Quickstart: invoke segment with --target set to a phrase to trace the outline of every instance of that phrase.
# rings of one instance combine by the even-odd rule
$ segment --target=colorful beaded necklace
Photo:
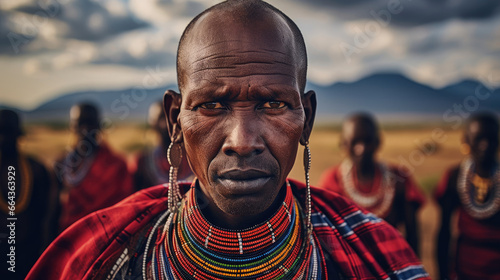
[[[489,189],[489,195],[486,195],[484,201],[479,201],[475,198],[477,190],[473,186],[472,180],[474,176],[474,161],[470,158],[468,158],[461,163],[458,179],[457,189],[458,191],[459,197],[466,212],[475,219],[486,219],[496,214],[500,209],[500,169],[497,164],[492,177],[492,184]]]
[[[195,197],[196,188],[192,187],[181,204],[178,211],[170,215],[163,230],[160,234],[153,251],[151,263],[151,272],[153,279],[321,279],[322,275],[323,256],[315,236],[307,234],[305,220],[301,213],[300,205],[295,201],[290,186],[287,181],[287,189],[285,198],[282,204],[273,216],[268,220],[256,226],[243,230],[226,230],[210,224],[204,217],[200,210]]]
[[[378,162],[377,167],[381,171],[382,179],[379,185],[374,186],[373,190],[369,193],[365,193],[359,190],[354,182],[353,177],[356,176],[353,171],[353,164],[351,160],[346,159],[341,164],[340,169],[341,177],[345,192],[347,196],[360,206],[372,212],[383,219],[388,213],[394,199],[395,193],[395,182],[391,178],[390,174],[386,165]]]

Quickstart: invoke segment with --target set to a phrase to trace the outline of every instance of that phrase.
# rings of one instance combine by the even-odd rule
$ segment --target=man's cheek
[[[268,125],[273,128],[271,130],[279,137],[283,139],[287,138],[287,140],[296,141],[294,140],[300,139],[304,125],[303,118],[300,118],[300,115],[294,114],[288,114],[290,115],[275,118],[268,122]]]

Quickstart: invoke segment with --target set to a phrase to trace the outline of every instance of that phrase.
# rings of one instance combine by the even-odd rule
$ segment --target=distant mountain
[[[347,114],[358,111],[368,111],[376,115],[379,120],[391,122],[402,122],[443,121],[443,114],[453,115],[456,106],[462,106],[465,112],[477,110],[488,110],[500,113],[500,89],[490,89],[485,87],[477,81],[467,80],[439,89],[432,88],[413,81],[402,75],[390,73],[372,75],[350,83],[341,82],[326,86],[321,86],[308,82],[307,89],[316,90],[318,102],[317,121],[322,122],[338,122]],[[103,116],[117,122],[145,122],[148,109],[151,103],[161,100],[165,89],[170,88],[177,89],[174,85],[154,89],[142,90],[137,88],[108,91],[84,91],[67,94],[48,101],[31,111],[22,112],[26,122],[59,122],[68,120],[70,107],[75,103],[87,101],[94,103],[103,111]]]
[[[443,121],[443,115],[450,110],[449,116],[455,114],[455,104],[464,107],[465,112],[480,110],[487,110],[500,113],[500,89],[491,90],[474,81],[467,81],[439,89],[435,89],[411,80],[399,74],[388,73],[372,75],[351,83],[337,83],[324,87],[312,84],[307,87],[316,91],[318,100],[318,120],[324,122],[331,120],[338,121],[347,114],[358,111],[367,111],[376,115],[379,119],[392,122],[419,121]],[[480,90],[480,97],[486,96],[490,92],[488,99],[481,100],[475,96],[476,90],[479,86]],[[477,108],[476,108],[475,100],[477,100]]]
[[[176,88],[176,86],[167,86],[162,88],[150,89],[135,88],[109,91],[85,91],[67,94],[48,101],[31,111],[25,112],[24,116],[27,122],[48,122],[67,121],[69,117],[69,111],[72,105],[82,102],[89,102],[96,105],[102,111],[103,117],[107,118],[115,122],[145,122],[149,106],[156,101],[161,101],[166,88]]]

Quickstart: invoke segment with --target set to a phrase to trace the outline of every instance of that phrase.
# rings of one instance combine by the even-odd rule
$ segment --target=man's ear
[[[165,116],[166,116],[167,122],[168,131],[172,142],[176,143],[180,143],[183,141],[183,137],[182,132],[178,118],[180,113],[180,108],[182,99],[181,95],[176,92],[172,90],[167,90],[164,95],[163,103]]]
[[[314,122],[316,111],[317,104],[315,92],[311,90],[306,93],[302,96],[302,104],[304,109],[305,115],[305,121],[303,130],[302,135],[300,139],[300,144],[305,145],[308,141],[311,134]]]

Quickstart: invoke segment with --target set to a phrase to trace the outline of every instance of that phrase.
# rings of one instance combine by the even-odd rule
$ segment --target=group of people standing
[[[0,110],[0,164],[2,169],[1,176],[2,182],[8,182],[8,165],[15,169],[15,184],[14,197],[15,205],[14,215],[10,214],[8,201],[9,189],[8,184],[2,184],[0,205],[4,219],[15,216],[18,221],[16,231],[16,274],[11,274],[8,269],[10,256],[5,254],[13,243],[9,243],[8,238],[9,232],[1,236],[0,248],[2,253],[2,269],[0,274],[10,278],[2,279],[23,279],[43,251],[56,236],[77,221],[92,212],[114,205],[136,191],[150,186],[168,183],[169,166],[166,157],[166,149],[170,142],[170,138],[165,136],[165,120],[160,102],[152,104],[149,114],[149,126],[159,134],[161,140],[157,147],[148,148],[127,160],[112,150],[102,136],[100,112],[93,103],[80,103],[72,107],[69,113],[70,119],[71,142],[69,151],[60,156],[51,169],[47,168],[33,157],[25,155],[19,150],[18,139],[24,134],[18,114],[11,110]],[[189,168],[187,161],[183,159],[183,165],[180,169],[180,179],[192,179],[192,173]]]
[[[147,150],[133,158],[131,165],[111,150],[102,137],[99,112],[96,107],[86,103],[75,105],[70,112],[70,126],[74,139],[71,150],[57,161],[52,171],[18,151],[17,141],[22,132],[18,116],[10,110],[0,110],[0,162],[2,183],[9,180],[8,165],[15,168],[16,187],[14,191],[1,183],[3,220],[10,215],[6,197],[15,197],[15,215],[18,219],[16,242],[17,273],[11,275],[7,268],[2,268],[2,279],[22,279],[33,265],[26,279],[413,279],[430,279],[417,256],[419,245],[417,213],[426,199],[407,170],[378,160],[375,155],[380,146],[380,134],[376,121],[369,114],[356,114],[346,120],[342,128],[341,146],[347,153],[346,159],[338,166],[326,171],[317,189],[309,184],[311,154],[308,145],[314,122],[317,101],[315,91],[305,91],[307,72],[307,53],[301,32],[290,18],[271,5],[259,0],[232,0],[215,5],[193,19],[182,35],[177,53],[177,70],[180,94],[170,90],[165,93],[163,105],[154,104],[150,111],[150,126],[159,132],[161,142],[158,147]],[[499,124],[496,115],[476,114],[466,125],[462,146],[468,155],[460,165],[446,173],[434,194],[441,208],[441,226],[437,243],[437,257],[441,279],[500,279],[500,173],[498,163]],[[304,147],[305,184],[289,178],[299,145]],[[459,237],[456,246],[450,246],[451,215],[459,209]],[[7,239],[1,239],[2,259],[9,250]],[[55,235],[58,236],[33,266],[40,253]],[[402,224],[407,243],[396,230]]]
[[[147,149],[135,155],[128,163],[112,151],[100,137],[99,114],[95,106],[84,103],[72,107],[70,114],[70,126],[76,140],[72,150],[55,164],[54,172],[50,172],[33,158],[24,156],[17,148],[16,139],[23,134],[18,116],[14,112],[7,110],[0,111],[0,129],[2,133],[1,164],[15,166],[21,176],[17,176],[16,215],[22,222],[18,226],[19,263],[26,263],[25,274],[51,239],[73,223],[89,213],[113,205],[134,192],[143,188],[169,182],[169,166],[165,154],[170,142],[161,103],[151,104],[148,118],[149,126],[157,132],[161,140],[159,146]],[[500,171],[497,160],[499,137],[499,123],[494,114],[481,113],[472,116],[466,124],[460,149],[465,156],[460,164],[446,171],[435,190],[434,196],[441,210],[440,228],[436,243],[436,256],[440,279],[452,279],[453,275],[467,275],[471,279],[487,279],[500,273],[497,263],[500,259]],[[402,167],[386,163],[376,158],[381,143],[379,126],[371,114],[359,113],[346,118],[342,126],[340,145],[346,156],[342,162],[324,172],[319,183],[320,188],[338,193],[383,219],[396,228],[404,227],[405,239],[419,256],[419,231],[417,215],[426,199],[410,172]],[[452,214],[458,209],[458,244],[451,244]],[[191,182],[193,174],[184,158],[179,178]],[[1,201],[3,216],[8,214],[8,206],[5,199]],[[54,200],[54,193],[58,193],[59,203]],[[1,196],[6,197],[7,192],[3,187]],[[35,237],[28,233],[35,231],[40,233]],[[53,185],[54,177],[57,187]]]
[[[447,170],[436,187],[433,196],[440,209],[440,226],[436,240],[435,255],[441,279],[500,279],[500,197],[500,167],[498,162],[499,132],[498,117],[491,113],[477,113],[469,118],[465,126],[460,150],[464,155],[463,162]],[[384,219],[395,228],[403,226],[406,239],[415,252],[419,254],[419,233],[417,213],[425,201],[425,197],[408,170],[401,166],[390,165],[375,157],[377,151],[380,147],[380,133],[374,117],[365,113],[351,115],[343,124],[340,144],[347,156],[340,164],[325,171],[320,180],[319,187],[336,192],[350,199],[357,204]],[[456,245],[451,243],[452,229],[458,227],[458,237]],[[458,224],[453,224],[452,215],[458,211]],[[423,217],[429,219],[439,217]]]

